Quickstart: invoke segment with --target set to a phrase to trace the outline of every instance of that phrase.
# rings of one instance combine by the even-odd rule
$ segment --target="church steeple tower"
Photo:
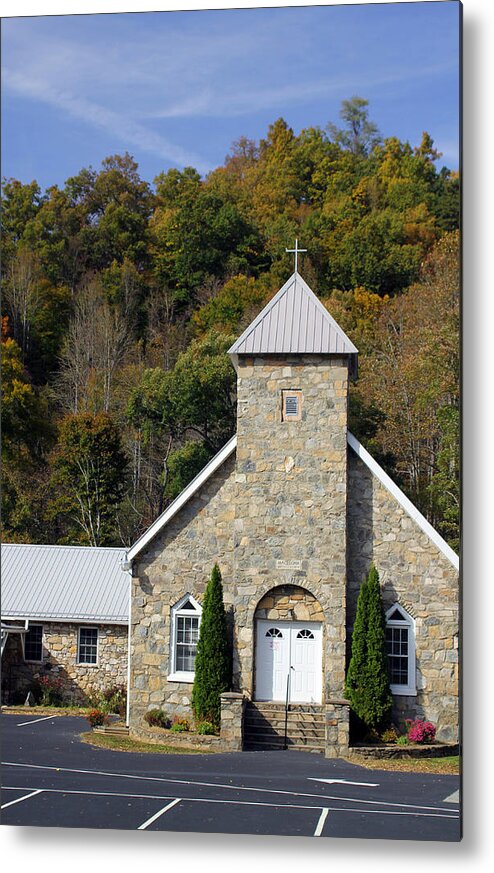
[[[345,667],[347,429],[349,374],[356,371],[357,349],[296,270],[229,350],[238,374],[238,399],[235,511],[235,571],[237,624],[245,634],[254,633],[252,608],[270,589],[294,585],[318,599],[322,609],[331,612],[332,637],[323,639],[324,683],[323,702],[343,695]],[[239,661],[238,687],[256,695],[255,677],[244,656]],[[248,641],[255,652],[254,639]]]
[[[233,356],[244,355],[301,355],[331,355],[342,356],[347,359],[352,374],[356,372],[358,350],[298,273],[294,273],[230,348],[228,353]]]

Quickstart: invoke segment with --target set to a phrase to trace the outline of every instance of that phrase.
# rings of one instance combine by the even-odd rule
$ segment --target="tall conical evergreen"
[[[231,659],[227,635],[226,617],[223,599],[223,592],[219,567],[215,564],[205,592],[197,651],[195,662],[195,675],[192,693],[192,706],[196,720],[207,720],[219,727],[221,710],[220,701],[220,694],[230,688],[231,678]]]
[[[357,605],[357,610],[352,637],[351,658],[347,673],[345,689],[345,696],[350,702],[353,710],[360,716],[360,702],[364,693],[367,646],[367,639],[368,587],[367,580],[363,579],[360,590]]]
[[[347,674],[345,692],[355,713],[370,729],[381,729],[387,725],[391,717],[392,705],[389,676],[389,664],[386,650],[385,631],[385,619],[382,605],[378,571],[371,565],[367,580],[362,583],[357,606],[357,612],[352,639],[352,655]]]

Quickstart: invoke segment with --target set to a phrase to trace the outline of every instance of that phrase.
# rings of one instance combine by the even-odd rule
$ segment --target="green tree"
[[[50,502],[49,511],[50,517],[60,516],[69,522],[69,537],[93,546],[106,545],[116,541],[116,530],[118,507],[123,498],[126,486],[127,460],[122,449],[119,431],[109,415],[105,413],[94,415],[85,413],[65,417],[60,426],[58,443],[53,459],[53,470],[52,485],[59,494]]]
[[[208,720],[217,726],[220,726],[221,712],[220,695],[231,687],[231,657],[227,634],[226,616],[223,600],[223,591],[219,567],[215,563],[205,592],[195,664],[195,674],[192,692],[192,707],[196,721]]]
[[[338,128],[332,123],[328,123],[328,129],[334,141],[357,156],[366,156],[381,139],[377,126],[369,120],[367,108],[369,101],[355,95],[351,100],[343,100],[340,111],[340,116],[346,125],[345,129]]]
[[[233,434],[235,425],[235,372],[226,352],[233,339],[210,330],[203,338],[194,340],[178,358],[174,369],[166,372],[156,368],[144,371],[140,386],[132,392],[128,407],[128,415],[133,424],[142,428],[145,435],[159,432],[181,442],[190,431],[200,437],[211,451],[218,451]]]
[[[385,619],[381,599],[379,576],[376,569],[372,564],[366,581],[362,583],[357,606],[357,613],[352,636],[352,655],[347,673],[345,693],[351,704],[353,710],[367,727],[374,730],[382,729],[388,724],[391,716],[392,702],[389,679],[389,669],[385,638]]]
[[[200,472],[210,459],[212,454],[201,441],[188,441],[181,447],[169,453],[166,465],[167,469],[164,496],[171,501],[176,498],[193,478]]]

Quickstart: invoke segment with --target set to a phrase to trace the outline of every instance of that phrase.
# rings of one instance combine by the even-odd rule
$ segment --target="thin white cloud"
[[[328,79],[321,79],[285,85],[275,88],[258,87],[250,90],[236,88],[232,90],[219,89],[215,91],[211,88],[200,91],[192,98],[153,110],[144,116],[150,118],[192,117],[204,116],[233,117],[283,105],[298,103],[335,94],[343,94],[347,95],[364,91],[368,93],[370,89],[440,74],[450,68],[446,65],[436,65],[418,70],[394,70],[392,74],[361,76],[335,76]]]
[[[389,56],[368,55],[369,71],[362,70],[362,64],[352,64],[347,33],[334,26],[326,29],[323,55],[310,27],[300,26],[306,15],[299,9],[274,15],[268,10],[259,10],[259,15],[231,12],[225,16],[209,13],[192,16],[169,15],[97,17],[56,19],[11,20],[4,23],[4,89],[46,104],[119,138],[127,147],[136,147],[180,166],[192,164],[203,174],[211,168],[204,159],[162,136],[166,120],[192,120],[200,118],[234,118],[268,110],[285,115],[290,106],[318,100],[348,97],[356,93],[369,97],[380,87],[390,93],[399,84],[450,72],[455,60],[434,66],[417,62],[410,53],[390,64]]]
[[[20,95],[46,103],[69,114],[73,117],[106,131],[117,137],[128,146],[135,146],[181,166],[192,165],[201,173],[206,173],[210,168],[201,157],[170,142],[165,138],[130,117],[59,88],[50,87],[45,81],[36,81],[29,77],[5,68],[3,75],[4,84]]]

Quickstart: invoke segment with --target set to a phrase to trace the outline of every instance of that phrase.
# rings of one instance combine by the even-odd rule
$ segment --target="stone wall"
[[[190,593],[200,604],[215,561],[220,565],[223,581],[225,606],[231,628],[233,603],[232,562],[233,558],[234,482],[234,457],[230,457],[156,537],[149,546],[135,561],[133,572],[131,694],[131,723],[137,731],[147,709],[161,707],[190,716],[192,684],[167,679],[171,671],[171,609],[185,594]]]
[[[348,754],[349,742],[349,701],[341,700],[328,702],[325,707],[325,756],[331,758],[339,757]]]
[[[324,637],[325,697],[342,696],[345,670],[346,497],[347,475],[346,427],[347,422],[348,370],[346,359],[336,356],[238,357],[237,463],[235,478],[234,564],[236,636],[234,671],[235,688],[251,697],[254,691],[254,615],[261,600],[268,591],[281,585],[295,585],[309,591],[319,602],[326,621]],[[282,421],[282,390],[302,391],[302,413],[300,421]]]
[[[359,458],[349,449],[348,478],[348,617],[349,639],[354,620],[359,589],[371,563],[375,564],[380,576],[384,609],[398,601],[415,620],[417,680],[417,696],[394,698],[394,717],[399,722],[408,717],[425,717],[438,727],[438,740],[455,741],[458,737],[458,613],[459,583],[457,570]]]
[[[315,597],[309,592],[300,587],[291,585],[283,585],[270,591],[259,601],[255,614],[255,619],[264,619],[276,621],[290,620],[299,621],[311,621],[324,622],[324,614],[320,605]]]
[[[75,704],[85,704],[89,693],[104,690],[113,685],[127,685],[127,664],[128,630],[126,626],[114,625],[102,625],[98,627],[98,664],[77,664],[78,629],[80,625],[74,623],[38,621],[34,623],[43,625],[43,659],[41,663],[24,661],[21,634],[10,634],[2,659],[2,701],[20,702],[19,697],[25,697],[33,681],[43,676],[56,677],[62,681],[61,691],[66,701]]]

